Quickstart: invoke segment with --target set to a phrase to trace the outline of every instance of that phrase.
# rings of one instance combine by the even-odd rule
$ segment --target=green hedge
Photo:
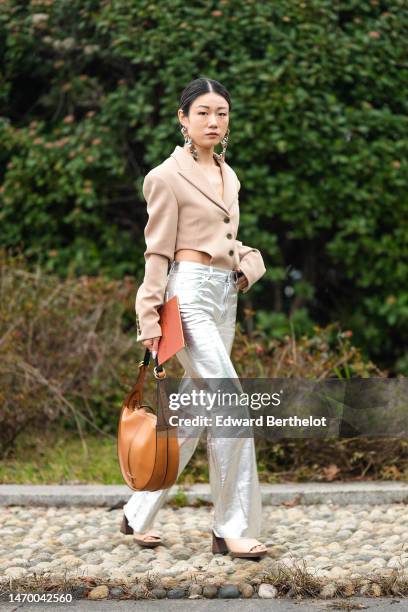
[[[261,248],[269,271],[241,302],[257,309],[257,325],[267,336],[281,336],[294,328],[299,334],[312,332],[314,321],[323,324],[335,320],[354,332],[354,341],[381,366],[408,374],[408,299],[407,152],[408,146],[406,41],[408,37],[408,7],[403,0],[389,2],[354,0],[334,3],[328,0],[261,2],[248,0],[190,3],[178,1],[35,0],[30,3],[2,1],[0,15],[0,137],[1,243],[13,250],[22,249],[30,263],[42,262],[46,269],[63,277],[70,271],[79,274],[105,274],[117,279],[128,273],[142,280],[146,211],[140,187],[145,173],[183,143],[176,116],[181,89],[200,74],[221,80],[231,92],[233,102],[227,158],[241,179],[241,241]]]

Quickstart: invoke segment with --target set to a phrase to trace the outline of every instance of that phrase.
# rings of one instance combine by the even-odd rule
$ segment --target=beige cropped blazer
[[[143,185],[143,194],[147,203],[148,220],[144,232],[146,247],[144,254],[145,264],[144,280],[137,291],[135,305],[137,328],[137,342],[162,335],[157,308],[163,303],[167,280],[169,263],[173,261],[176,252],[180,249],[193,249],[203,251],[211,256],[210,264],[233,271],[239,266],[248,280],[248,285],[242,292],[247,292],[251,287],[266,271],[262,256],[258,249],[244,245],[237,238],[239,219],[239,206],[238,195],[240,184],[235,172],[225,161],[220,163],[223,181],[223,200],[219,195],[189,151],[177,145],[171,155],[159,165],[153,168],[145,177]]]

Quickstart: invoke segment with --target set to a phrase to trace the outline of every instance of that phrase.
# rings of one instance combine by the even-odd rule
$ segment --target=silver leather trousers
[[[184,377],[199,378],[238,378],[230,357],[235,332],[238,290],[235,283],[237,272],[204,264],[187,261],[173,261],[170,269],[166,288],[165,301],[178,294],[181,316],[186,346],[176,354],[185,371]],[[206,428],[207,453],[209,464],[209,480],[214,509],[213,530],[218,537],[239,538],[243,537],[260,538],[262,509],[254,442],[254,438],[226,438],[211,436],[210,428]],[[136,533],[142,533],[153,527],[153,523],[158,511],[165,502],[169,489],[154,491],[138,491],[133,493],[123,509],[130,525]],[[194,452],[200,437],[202,427],[198,437],[179,437],[180,459],[178,476],[183,471]]]

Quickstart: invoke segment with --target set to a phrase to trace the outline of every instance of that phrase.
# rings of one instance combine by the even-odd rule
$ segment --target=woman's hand
[[[147,348],[153,353],[155,351],[157,354],[159,341],[161,337],[161,336],[150,339],[142,340],[142,344]]]
[[[248,286],[248,280],[244,273],[243,273],[239,267],[235,269],[237,270],[235,271],[240,272],[242,273],[238,276],[238,281],[237,279],[236,284],[237,288],[242,290],[243,289]]]

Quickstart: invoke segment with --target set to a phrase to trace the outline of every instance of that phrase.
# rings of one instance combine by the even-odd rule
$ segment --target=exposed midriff
[[[202,251],[190,249],[179,249],[175,254],[174,261],[190,261],[204,264],[209,265],[211,260],[211,256],[207,253]]]

